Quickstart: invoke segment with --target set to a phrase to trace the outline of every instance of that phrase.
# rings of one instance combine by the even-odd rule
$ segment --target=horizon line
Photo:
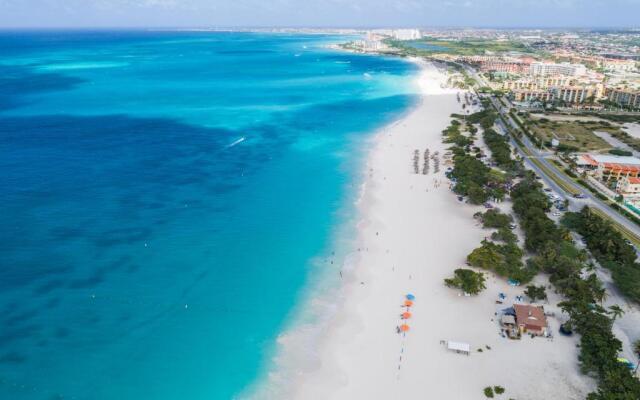
[[[364,30],[383,29],[454,30],[470,30],[474,29],[481,30],[561,30],[628,30],[640,32],[640,26],[615,26],[597,25],[589,26],[585,25],[577,26],[521,26],[479,25],[475,26],[459,25],[442,25],[420,26],[398,25],[346,26],[312,25],[304,26],[282,25],[253,26],[249,25],[191,26],[186,25],[182,26],[169,26],[153,25],[111,26],[107,25],[95,26],[53,25],[48,26],[0,26],[0,31],[21,30],[197,30],[245,30],[268,29],[294,29],[341,30]]]

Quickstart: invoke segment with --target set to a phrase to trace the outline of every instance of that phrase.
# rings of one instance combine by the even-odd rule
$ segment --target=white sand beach
[[[304,399],[388,399],[399,398],[484,399],[483,387],[498,385],[505,387],[507,393],[497,398],[537,399],[546,398],[581,399],[594,388],[593,383],[578,372],[576,338],[557,336],[558,320],[550,318],[550,327],[555,336],[553,340],[525,337],[518,341],[501,338],[494,312],[510,305],[515,295],[522,294],[523,288],[510,288],[504,280],[491,276],[483,293],[476,297],[464,297],[457,291],[444,286],[443,279],[452,275],[454,269],[464,265],[466,255],[491,233],[477,226],[472,216],[481,208],[457,202],[444,175],[445,164],[436,175],[432,164],[429,175],[414,174],[412,163],[414,150],[445,153],[445,146],[441,141],[441,132],[450,122],[450,114],[461,110],[454,91],[440,88],[447,77],[431,65],[425,65],[418,83],[424,94],[422,103],[403,119],[380,132],[368,162],[363,194],[358,205],[360,215],[358,247],[353,256],[353,266],[343,270],[343,283],[334,314],[326,323],[327,327],[306,351],[315,353],[317,360],[312,367],[301,370],[287,382],[287,398]],[[417,296],[406,335],[396,333],[406,293]],[[471,345],[472,355],[466,356],[447,351],[440,340],[467,342]],[[495,304],[499,291],[508,295],[505,305]],[[554,307],[547,305],[545,310],[553,311]]]

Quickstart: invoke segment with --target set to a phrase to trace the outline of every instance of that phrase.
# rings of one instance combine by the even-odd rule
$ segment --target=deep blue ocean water
[[[269,354],[308,282],[312,260],[336,246],[335,228],[349,218],[349,200],[370,131],[396,118],[415,102],[410,80],[416,68],[401,60],[344,53],[324,47],[343,38],[334,36],[239,33],[177,32],[21,32],[0,32],[0,399],[230,399],[256,380],[269,365]]]

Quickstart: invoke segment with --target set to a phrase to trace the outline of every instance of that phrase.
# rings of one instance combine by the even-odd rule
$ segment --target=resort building
[[[573,77],[561,76],[550,76],[546,77],[525,78],[514,80],[508,80],[503,82],[502,89],[507,90],[536,90],[547,89],[552,87],[569,86],[573,86],[577,84],[577,80]]]
[[[624,200],[634,205],[640,203],[640,178],[634,177],[622,177],[617,183],[616,190],[619,194],[623,196]]]
[[[610,181],[612,180],[619,181],[624,178],[636,178],[640,176],[640,159],[635,157],[627,156],[598,155],[592,154],[582,154],[576,160],[576,164],[585,171],[589,172],[597,179],[603,181]]]
[[[535,62],[530,65],[530,74],[534,76],[560,75],[573,76],[580,76],[585,75],[587,71],[585,66],[581,64],[559,63],[561,64],[549,63]]]
[[[607,88],[605,92],[605,96],[609,101],[624,107],[636,108],[640,108],[640,91],[627,89]]]
[[[514,304],[515,315],[515,319],[517,326],[521,333],[527,333],[537,335],[547,335],[547,321],[542,307],[533,305],[518,304]]]
[[[601,97],[603,90],[602,85],[586,85],[582,86],[575,86],[559,87],[554,89],[554,100],[570,103],[581,103]]]
[[[521,74],[527,71],[529,64],[519,61],[493,61],[481,63],[480,68],[481,72],[495,72],[511,74]]]
[[[376,40],[357,40],[353,42],[353,46],[364,51],[381,51],[389,49],[382,41]]]
[[[618,72],[630,72],[636,70],[636,62],[632,60],[605,59],[603,59],[601,63],[602,68],[607,71]]]
[[[565,86],[542,89],[520,89],[512,90],[513,100],[517,102],[529,102],[533,101],[552,102],[556,101],[573,104],[578,104],[587,102],[601,97],[603,90],[602,85],[584,85],[582,86]]]
[[[512,92],[513,100],[517,102],[530,102],[534,101],[549,102],[553,101],[554,97],[553,91],[549,90],[528,90],[513,90]]]
[[[393,30],[392,37],[397,40],[416,40],[421,38],[421,35],[419,30],[415,29],[399,29],[397,30]]]
[[[467,63],[476,67],[482,72],[495,72],[507,74],[521,74],[528,73],[531,62],[531,58],[525,58],[521,59],[509,57],[483,56],[463,56],[457,57],[457,61]]]

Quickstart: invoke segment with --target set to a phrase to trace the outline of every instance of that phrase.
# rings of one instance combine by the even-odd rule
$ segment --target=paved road
[[[538,174],[547,185],[563,198],[569,200],[569,209],[572,211],[578,211],[586,205],[596,208],[604,212],[607,216],[639,237],[640,237],[640,227],[636,224],[620,214],[590,192],[573,181],[562,172],[542,154],[531,142],[524,134],[521,140],[529,152],[542,164],[567,185],[573,188],[584,195],[584,199],[575,199],[572,194],[568,193],[553,181],[546,173],[530,160],[530,158],[510,136],[510,142],[518,151],[525,161],[526,164]],[[494,107],[504,118],[510,126],[507,130],[501,120],[498,120],[498,125],[504,134],[511,130],[519,131],[519,127],[509,114],[510,109],[512,106],[508,99],[504,97],[502,99],[509,107],[505,107],[495,96],[489,96],[490,101]],[[485,80],[474,69],[467,65],[463,64],[459,64],[482,86],[489,86]]]
[[[552,180],[546,173],[530,160],[531,157],[526,154],[522,148],[510,137],[511,144],[515,147],[528,165],[551,187],[563,198],[569,199],[569,209],[572,211],[578,211],[586,205],[599,209],[605,213],[609,217],[639,237],[640,237],[640,226],[629,220],[612,208],[589,191],[580,186],[559,170],[557,166],[544,157],[525,134],[521,140],[533,158],[535,158],[556,176],[561,181],[584,195],[585,199],[577,199],[563,189]],[[512,130],[519,130],[518,126],[508,113],[508,111],[493,95],[490,99],[493,105],[504,117]],[[507,130],[502,121],[498,120],[500,128],[506,133]]]

